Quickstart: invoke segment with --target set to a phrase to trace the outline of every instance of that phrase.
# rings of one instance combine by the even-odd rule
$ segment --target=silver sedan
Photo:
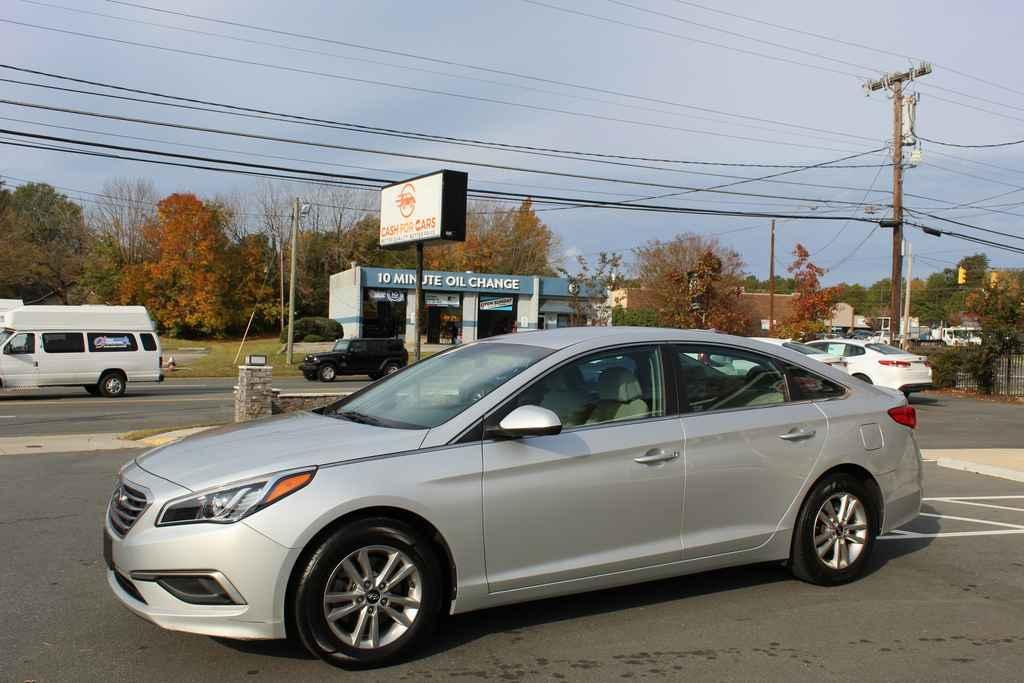
[[[314,654],[333,664],[363,666],[392,663],[429,639],[440,615],[684,575],[737,564],[784,560],[801,580],[830,586],[854,580],[865,571],[877,536],[916,517],[922,497],[920,453],[913,435],[916,414],[899,393],[866,384],[797,352],[747,339],[706,332],[619,328],[572,328],[510,335],[460,346],[402,370],[316,413],[298,413],[211,431],[150,452],[123,467],[107,512],[104,539],[110,589],[129,610],[165,628],[232,638],[297,638]]]

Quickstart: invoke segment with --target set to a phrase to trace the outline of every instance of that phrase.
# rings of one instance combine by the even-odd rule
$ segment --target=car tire
[[[313,654],[331,664],[345,668],[365,668],[392,664],[405,658],[432,635],[441,611],[444,593],[443,575],[439,558],[428,538],[409,525],[391,518],[367,518],[344,526],[327,536],[300,566],[292,603],[292,623],[302,644]]]
[[[321,382],[333,382],[337,375],[337,370],[332,364],[324,364],[318,369],[317,374],[318,377]]]
[[[99,394],[108,398],[116,398],[121,397],[125,394],[127,386],[127,379],[123,373],[119,371],[111,371],[103,374],[100,378],[98,385]]]
[[[83,387],[86,391],[86,392],[92,396],[100,396],[100,390],[98,384],[90,384],[88,385],[83,385]]]
[[[393,374],[401,369],[397,363],[393,362],[389,362],[384,366],[383,371],[383,375],[388,375]]]
[[[852,375],[852,376],[865,382],[869,384],[873,384],[872,380],[866,375],[862,373],[856,373]]]
[[[817,482],[806,498],[796,521],[791,549],[790,569],[797,578],[815,585],[834,586],[854,581],[864,573],[873,550],[879,527],[879,517],[874,492],[860,479],[843,471],[825,477]]]

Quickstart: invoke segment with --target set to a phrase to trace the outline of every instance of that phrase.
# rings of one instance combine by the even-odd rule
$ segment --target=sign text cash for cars
[[[438,240],[465,241],[466,194],[469,176],[463,172],[444,170],[432,174],[410,179],[382,188],[380,212],[380,246],[385,247],[396,247],[412,243]]]

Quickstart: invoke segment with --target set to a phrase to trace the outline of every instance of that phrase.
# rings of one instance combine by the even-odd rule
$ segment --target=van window
[[[26,354],[31,354],[35,352],[35,339],[33,334],[29,333],[21,333],[15,335],[6,348],[6,353],[13,355]]]
[[[144,333],[140,335],[143,348],[146,351],[157,351],[157,345],[155,339],[152,334]]]
[[[42,345],[45,352],[49,354],[72,353],[83,353],[85,350],[82,333],[42,333]]]
[[[135,337],[129,333],[88,333],[89,350],[92,352],[113,352],[136,351],[138,347]]]

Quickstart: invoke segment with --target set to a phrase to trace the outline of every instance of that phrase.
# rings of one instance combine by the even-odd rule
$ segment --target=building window
[[[484,338],[497,335],[510,333],[515,331],[517,307],[517,297],[513,295],[480,295],[479,300],[478,327],[478,338]]]

